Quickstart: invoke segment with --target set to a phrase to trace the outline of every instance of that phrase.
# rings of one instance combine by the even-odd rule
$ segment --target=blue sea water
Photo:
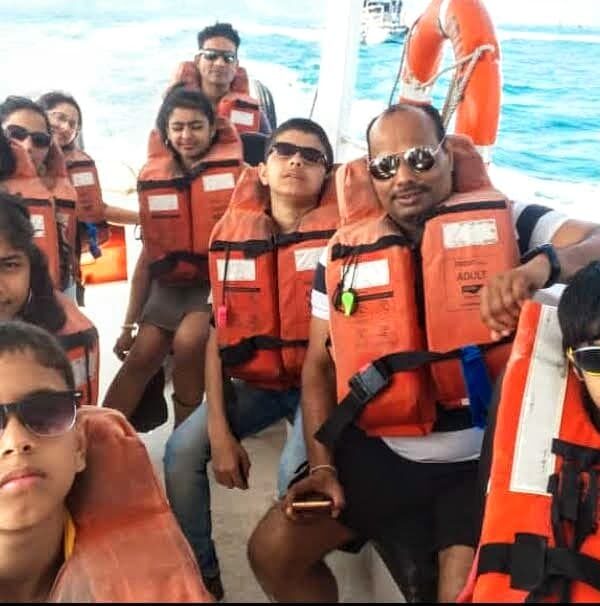
[[[8,94],[38,95],[56,87],[74,93],[83,107],[86,146],[98,160],[130,166],[133,172],[143,162],[146,139],[160,101],[160,95],[177,63],[194,55],[196,31],[217,18],[233,20],[242,35],[241,58],[251,73],[273,91],[279,118],[309,114],[318,81],[323,22],[322,13],[304,15],[298,7],[285,18],[268,10],[269,2],[237,2],[234,9],[220,13],[213,3],[185,0],[117,3],[106,0],[93,2],[31,1],[19,6],[0,0],[0,55],[2,59],[1,98]],[[551,28],[514,25],[498,28],[502,51],[503,101],[499,135],[493,158],[503,182],[531,197],[577,206],[580,215],[600,198],[600,77],[600,30],[589,28]],[[403,46],[397,42],[361,47],[351,123],[352,136],[361,137],[370,118],[386,106],[398,68]],[[436,89],[436,103],[441,105],[448,80],[442,79]]]

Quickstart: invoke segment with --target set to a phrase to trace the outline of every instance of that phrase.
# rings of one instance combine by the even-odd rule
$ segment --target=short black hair
[[[44,118],[48,134],[51,133],[50,123],[45,111],[38,103],[27,97],[10,95],[6,98],[2,104],[0,104],[0,122],[4,122],[10,115],[17,111],[24,110],[29,110],[39,114]]]
[[[383,112],[379,115],[372,119],[367,128],[366,133],[366,138],[369,156],[371,155],[370,142],[370,133],[375,122],[381,118],[389,116],[401,111],[406,111],[414,109],[420,109],[430,118],[433,123],[438,142],[442,141],[446,135],[446,130],[444,126],[442,118],[438,110],[432,104],[422,104],[405,103],[401,102],[390,106]]]
[[[62,329],[66,322],[66,315],[60,303],[57,299],[49,272],[46,257],[35,243],[33,230],[28,209],[22,204],[19,197],[0,191],[0,237],[4,238],[14,249],[21,251],[28,257],[30,268],[30,296],[24,308],[20,313],[21,319],[55,333]]]
[[[156,127],[160,134],[163,141],[167,141],[167,127],[170,116],[175,109],[182,108],[197,110],[203,113],[206,117],[210,125],[214,126],[216,122],[216,117],[214,109],[210,101],[203,92],[196,90],[190,90],[185,87],[184,83],[177,83],[170,88],[163,101],[158,113],[156,121]]]
[[[16,168],[16,160],[9,141],[4,132],[0,128],[0,180],[10,177],[14,172]]]
[[[273,144],[282,133],[292,130],[296,130],[317,136],[325,150],[327,164],[326,168],[328,172],[332,168],[334,161],[334,153],[330,142],[326,132],[320,125],[312,120],[305,118],[292,118],[279,125],[271,135],[268,143],[265,149],[265,162],[270,152]]]
[[[81,130],[82,124],[82,112],[80,106],[72,95],[61,91],[51,91],[44,94],[37,99],[37,103],[47,112],[53,109],[58,105],[62,103],[66,103],[72,105],[77,110],[79,122],[79,127]]]
[[[575,274],[561,296],[558,307],[558,317],[563,337],[563,346],[565,350],[583,343],[593,341],[600,338],[600,261],[593,261]]]
[[[217,22],[213,25],[206,27],[197,34],[197,41],[199,50],[203,49],[204,42],[208,39],[218,37],[222,37],[231,41],[238,50],[241,43],[241,40],[237,30],[234,29],[230,23]]]
[[[0,322],[0,357],[6,354],[31,352],[36,360],[41,366],[58,371],[63,377],[69,390],[75,389],[75,382],[73,370],[67,355],[55,337],[43,329],[21,321]]]

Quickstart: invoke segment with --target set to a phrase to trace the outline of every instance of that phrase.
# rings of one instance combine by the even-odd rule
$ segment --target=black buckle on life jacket
[[[546,556],[548,541],[546,537],[538,535],[526,533],[517,533],[515,537],[515,543],[511,548],[511,554],[509,565],[510,588],[527,591],[532,591],[540,587],[545,580],[547,564]]]
[[[391,376],[382,365],[375,362],[364,367],[357,373],[352,376],[349,382],[352,391],[360,402],[365,405],[369,402],[388,386],[391,380]]]

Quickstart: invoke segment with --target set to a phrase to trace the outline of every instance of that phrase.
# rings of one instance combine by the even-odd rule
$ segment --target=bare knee
[[[292,556],[294,549],[293,539],[287,529],[291,524],[278,506],[274,506],[263,518],[258,524],[251,536],[248,543],[247,552],[249,562],[256,576],[263,586],[273,590],[272,584],[284,578],[292,571],[288,570],[292,564]]]

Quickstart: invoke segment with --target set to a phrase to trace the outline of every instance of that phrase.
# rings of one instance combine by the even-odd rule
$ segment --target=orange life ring
[[[419,103],[430,103],[433,83],[428,85],[439,69],[443,45],[447,38],[451,41],[457,63],[483,46],[488,44],[493,51],[483,53],[475,66],[464,92],[464,96],[457,106],[455,133],[469,135],[485,161],[489,162],[498,131],[501,95],[500,51],[492,20],[482,0],[433,0],[415,23],[406,42],[405,61],[403,66],[400,101]],[[459,75],[463,74],[467,64],[463,64],[459,69]]]

